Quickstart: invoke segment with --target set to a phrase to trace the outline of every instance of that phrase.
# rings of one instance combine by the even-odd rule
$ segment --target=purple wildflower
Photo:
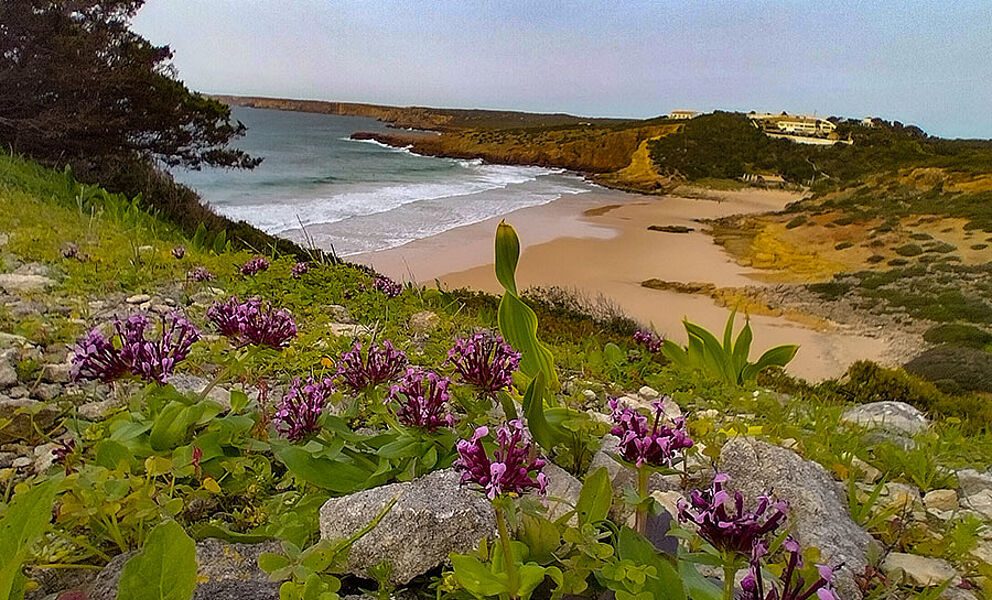
[[[296,378],[275,411],[274,419],[277,423],[276,428],[283,436],[292,441],[298,441],[319,430],[320,426],[319,421],[328,395],[334,392],[333,382],[329,379],[316,382],[312,376],[303,381]]]
[[[767,495],[759,496],[757,504],[753,511],[745,511],[743,494],[735,492],[733,496],[733,512],[728,512],[727,505],[731,499],[730,494],[722,488],[728,477],[725,473],[717,473],[710,490],[692,490],[688,504],[685,500],[680,500],[678,507],[678,517],[681,522],[693,522],[698,526],[700,535],[720,551],[736,553],[740,555],[749,555],[756,544],[763,539],[765,535],[776,530],[786,520],[787,503],[783,501],[775,501]]]
[[[107,336],[97,329],[92,330],[74,346],[73,377],[78,380],[83,379],[97,380],[108,383],[120,378],[129,373],[145,380],[165,383],[177,364],[188,357],[192,344],[199,339],[199,334],[191,322],[176,313],[161,317],[160,337],[156,340],[145,338],[150,321],[143,315],[133,315],[125,321],[116,318],[114,325],[114,334]],[[115,336],[119,343],[114,345]]]
[[[171,252],[176,259],[181,259],[185,257],[186,251],[185,247],[180,245],[173,248]]]
[[[260,272],[265,271],[269,268],[269,262],[265,257],[259,256],[254,258],[253,258],[240,267],[241,274],[247,276],[253,276]]]
[[[693,442],[687,432],[685,419],[681,417],[674,419],[672,428],[660,423],[664,412],[664,399],[651,403],[655,410],[653,425],[648,429],[648,418],[614,398],[608,402],[616,426],[610,432],[620,439],[618,450],[621,457],[626,461],[633,463],[638,467],[646,465],[673,467],[678,459],[678,451],[693,447]]]
[[[203,266],[198,266],[187,273],[187,279],[196,282],[204,282],[213,280],[215,278],[213,274]]]
[[[68,475],[75,471],[72,465],[72,458],[75,453],[76,447],[76,443],[74,439],[69,438],[58,441],[60,442],[52,451],[55,463],[60,464],[64,466],[66,475]]]
[[[657,353],[661,350],[663,339],[652,331],[638,329],[634,334],[634,340],[643,345],[652,353]]]
[[[207,311],[207,316],[217,327],[220,333],[239,346],[251,345],[266,346],[278,349],[287,346],[292,338],[296,336],[297,330],[294,320],[288,312],[274,309],[269,303],[263,303],[259,298],[251,298],[241,303],[235,295],[226,302],[218,302]]]
[[[294,264],[291,270],[291,276],[295,279],[299,279],[310,270],[310,266],[308,262],[298,262]]]
[[[448,352],[448,358],[446,362],[452,364],[463,380],[473,385],[484,395],[494,396],[498,391],[512,386],[512,373],[517,370],[522,355],[517,352],[498,335],[478,334],[470,338],[459,339]]]
[[[448,389],[450,380],[431,371],[409,368],[399,384],[392,387],[389,394],[389,399],[398,399],[401,406],[396,410],[396,414],[401,423],[408,426],[421,428],[432,431],[443,425],[452,426],[455,418],[445,409],[449,399]]]
[[[407,363],[407,358],[405,353],[395,348],[390,341],[386,340],[381,345],[374,345],[363,355],[361,342],[356,342],[352,349],[342,354],[338,364],[338,375],[349,388],[356,392],[363,391],[380,384],[395,380],[400,377]]]
[[[519,420],[513,420],[497,429],[495,439],[497,447],[494,451],[491,460],[481,440],[489,434],[488,428],[484,426],[477,428],[470,440],[460,440],[457,445],[458,458],[453,465],[462,472],[461,483],[474,483],[482,487],[487,496],[491,499],[503,494],[521,494],[530,489],[537,489],[539,493],[545,494],[549,479],[541,470],[546,461],[536,455],[536,450],[527,431]]]
[[[379,275],[375,277],[372,286],[373,288],[382,292],[389,298],[396,297],[402,293],[402,285],[383,275]]]
[[[819,600],[840,600],[833,587],[834,573],[840,568],[823,565],[817,565],[818,578],[807,588],[804,577],[798,571],[803,568],[803,561],[798,542],[791,537],[787,537],[782,546],[788,555],[785,569],[779,577],[781,590],[771,586],[766,595],[761,570],[761,561],[769,552],[765,541],[757,541],[752,551],[749,571],[741,583],[744,600],[805,600],[815,594]]]

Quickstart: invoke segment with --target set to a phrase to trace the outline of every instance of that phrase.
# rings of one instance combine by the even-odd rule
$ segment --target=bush
[[[923,249],[919,245],[910,243],[895,248],[894,251],[898,254],[902,256],[909,257],[917,256],[924,253]]]
[[[876,254],[875,255],[869,256],[866,260],[867,263],[872,264],[876,264],[881,262],[885,260],[885,256]]]
[[[835,250],[843,250],[851,247],[855,244],[849,241],[844,241],[846,242],[841,242],[835,245]]]
[[[807,289],[826,300],[835,300],[848,293],[853,288],[852,284],[843,282],[831,281],[833,282],[814,283],[807,285]]]
[[[793,229],[798,227],[806,223],[807,219],[805,215],[801,215],[793,218],[785,225],[786,229]]]
[[[956,418],[961,420],[966,430],[972,431],[985,430],[992,421],[992,408],[986,400],[973,394],[951,395],[944,393],[934,383],[920,379],[901,369],[888,369],[869,361],[858,361],[849,368],[847,374],[847,381],[837,387],[834,391],[858,403],[889,401],[905,402],[933,415]]]
[[[955,323],[945,323],[934,326],[924,333],[924,340],[933,344],[942,344],[960,347],[976,348],[980,349],[992,344],[992,334],[985,330],[971,325]]]
[[[992,354],[975,348],[945,345],[924,352],[904,365],[907,371],[929,381],[951,380],[957,383],[962,389],[983,392],[992,392]]]
[[[921,240],[919,241],[930,240],[934,237],[928,233],[922,232],[911,233],[910,238],[914,240]]]

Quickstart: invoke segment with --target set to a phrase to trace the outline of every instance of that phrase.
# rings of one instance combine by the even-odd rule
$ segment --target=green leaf
[[[794,345],[782,345],[771,349],[767,351],[754,363],[746,367],[743,374],[743,380],[748,381],[753,380],[762,370],[773,366],[784,367],[794,358],[798,350],[798,346]]]
[[[526,600],[531,596],[534,591],[543,581],[545,577],[546,568],[531,562],[519,566],[518,571],[518,586],[514,597]]]
[[[158,525],[149,534],[142,551],[128,560],[121,573],[117,596],[117,600],[188,600],[192,597],[196,584],[197,571],[195,543],[175,521],[168,520]]]
[[[558,529],[550,520],[540,516],[528,514],[524,514],[521,520],[520,541],[524,542],[528,548],[532,559],[539,562],[552,561],[554,552],[560,547],[561,541]]]
[[[476,597],[483,598],[509,593],[505,576],[501,577],[492,573],[487,566],[474,556],[457,554],[452,553],[449,558],[453,568],[453,575],[460,586]]]
[[[724,332],[723,347],[724,352],[729,356],[733,353],[733,344],[732,339],[736,313],[736,307],[731,312],[731,313],[726,323]]]
[[[689,597],[693,600],[721,600],[723,591],[721,587],[701,575],[695,565],[689,561],[679,560],[679,573],[686,587]]]
[[[751,346],[753,339],[753,335],[748,319],[744,327],[739,334],[733,350],[733,357],[734,371],[737,373],[742,373],[747,365]]]
[[[355,462],[346,458],[336,459],[317,458],[302,448],[295,446],[285,446],[274,451],[276,456],[297,478],[335,493],[344,494],[369,487],[375,484],[370,482],[376,470],[362,463]]]
[[[543,373],[550,388],[556,390],[560,385],[554,366],[552,351],[537,337],[538,320],[535,313],[518,295],[515,279],[515,272],[519,256],[519,241],[513,227],[502,221],[497,228],[495,243],[495,269],[497,278],[505,290],[499,305],[497,319],[500,331],[505,340],[521,354],[520,371],[530,377],[536,377],[539,371]]]
[[[613,367],[624,363],[627,358],[621,349],[616,343],[611,342],[606,344],[603,351],[605,362]]]
[[[199,418],[203,408],[201,405],[187,406],[177,401],[173,401],[166,405],[155,419],[149,435],[149,442],[154,450],[160,451],[172,449],[182,444],[190,428]]]
[[[213,243],[213,252],[216,254],[223,254],[226,248],[227,238],[226,229],[222,229],[215,237]]]
[[[598,522],[606,519],[613,500],[613,489],[609,474],[605,467],[600,467],[585,479],[575,508],[579,525]]]
[[[6,514],[0,521],[0,586],[0,599],[22,597],[25,580],[21,571],[22,563],[28,555],[31,543],[47,530],[52,517],[52,508],[57,488],[62,479],[51,479],[15,496],[7,508]]]
[[[95,463],[100,466],[113,470],[117,469],[122,462],[129,468],[135,463],[133,451],[121,443],[110,439],[106,439],[98,443],[95,450],[96,454]]]
[[[524,415],[527,420],[527,426],[535,441],[546,451],[550,453],[562,436],[561,432],[548,421],[543,400],[546,394],[546,381],[543,373],[539,373],[527,388],[523,400]]]
[[[620,530],[617,541],[617,553],[621,560],[630,560],[639,565],[650,565],[655,567],[657,572],[656,576],[647,580],[645,584],[645,588],[652,591],[654,598],[664,598],[668,600],[686,600],[686,594],[685,587],[677,570],[665,557],[659,554],[652,543],[634,530],[625,526]]]

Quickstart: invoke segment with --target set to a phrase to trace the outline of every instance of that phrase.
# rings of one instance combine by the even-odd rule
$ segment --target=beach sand
[[[643,288],[639,283],[651,277],[669,281],[713,283],[718,286],[761,285],[755,270],[737,265],[702,229],[695,219],[779,210],[799,196],[787,191],[754,189],[707,193],[707,199],[668,196],[652,197],[600,189],[593,192],[563,198],[545,205],[519,210],[503,217],[517,229],[523,250],[516,277],[520,287],[555,286],[573,289],[593,299],[601,295],[619,305],[629,316],[676,340],[685,341],[681,320],[685,317],[714,331],[721,331],[729,312],[709,297]],[[388,250],[350,257],[396,279],[429,283],[435,280],[452,289],[464,287],[499,293],[501,289],[493,273],[493,237],[499,217]],[[752,359],[769,346],[788,343],[800,344],[800,352],[787,370],[808,380],[819,380],[840,375],[857,359],[885,361],[889,347],[884,338],[846,330],[817,331],[780,317],[756,316],[750,318],[755,338]],[[669,233],[647,230],[650,225],[679,225],[695,229],[689,233]]]

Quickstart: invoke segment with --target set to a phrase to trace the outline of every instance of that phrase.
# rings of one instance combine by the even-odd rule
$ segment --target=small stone
[[[26,468],[32,464],[31,458],[24,456],[19,456],[11,461],[11,466],[14,468]]]
[[[638,395],[642,398],[646,400],[654,400],[660,397],[660,393],[655,389],[645,385],[641,387],[638,391]]]
[[[14,362],[14,350],[8,350],[0,353],[0,388],[7,388],[15,385],[19,381]]]
[[[18,385],[9,389],[6,394],[11,398],[24,398],[28,397],[30,393],[27,387],[22,385]]]
[[[958,482],[958,486],[963,496],[969,496],[985,490],[992,490],[992,476],[987,472],[980,472],[974,469],[962,469],[955,472]]]
[[[337,337],[342,337],[355,338],[369,335],[370,329],[363,325],[344,323],[336,323],[332,322],[327,325],[328,328],[333,335]]]
[[[582,391],[582,395],[585,400],[591,402],[597,400],[597,394],[593,390],[587,389]]]
[[[56,399],[62,394],[63,389],[61,384],[53,383],[39,383],[35,389],[35,395],[42,400],[49,401]]]
[[[200,395],[209,384],[206,379],[185,373],[171,375],[168,382],[175,389],[183,394],[192,395]],[[216,386],[208,393],[207,398],[213,400],[221,405],[225,410],[229,410],[231,406],[231,394],[229,390],[220,386]]]
[[[547,505],[548,509],[547,518],[554,521],[573,509],[577,503],[582,487],[582,483],[569,473],[554,463],[548,462],[542,469],[549,481],[547,489]],[[574,515],[571,521],[575,522]]]
[[[53,280],[47,277],[39,275],[25,275],[13,273],[8,273],[4,274],[0,274],[0,288],[9,293],[30,292],[43,290],[55,284]]]
[[[67,383],[71,380],[72,363],[60,363],[56,364],[45,364],[42,371],[42,380],[49,383]]]
[[[34,452],[34,457],[33,469],[36,474],[41,474],[48,470],[54,462],[55,457],[52,451],[59,445],[51,442],[35,447]]]
[[[79,415],[85,419],[92,421],[101,420],[105,418],[120,405],[116,399],[106,399],[108,400],[90,402],[80,405],[77,409]]]
[[[928,420],[922,412],[907,403],[892,401],[883,401],[864,404],[847,409],[842,415],[841,422],[871,429],[877,429],[911,437],[923,432],[928,428]]]
[[[968,508],[982,514],[986,520],[992,520],[992,490],[982,490],[971,495],[961,497],[960,502],[961,506]]]
[[[9,424],[0,430],[0,441],[32,439],[38,435],[35,426],[43,431],[52,425],[58,413],[57,409],[41,402],[28,398],[11,398],[4,396],[0,396],[0,420],[10,420]]]
[[[172,307],[166,304],[152,304],[150,308],[152,312],[161,315],[166,315],[173,311]]]
[[[879,503],[883,506],[897,508],[901,510],[910,510],[920,504],[921,500],[919,490],[915,487],[907,484],[895,482],[889,482],[884,485],[879,496]]]
[[[431,311],[421,311],[410,316],[409,325],[410,331],[414,334],[424,334],[434,330],[439,325],[439,318],[437,314]]]
[[[861,480],[871,483],[876,482],[882,476],[882,472],[870,464],[857,457],[853,457],[851,464],[853,469],[860,474]]]
[[[151,296],[147,294],[136,294],[126,298],[125,303],[133,305],[139,305],[151,301]]]
[[[938,511],[949,511],[956,510],[959,506],[958,496],[956,491],[951,489],[938,489],[926,493],[923,498],[923,502],[927,509]]]
[[[946,560],[904,553],[892,552],[887,555],[881,566],[881,570],[887,577],[897,580],[901,579],[915,587],[931,587],[940,585],[949,580],[952,586],[960,582],[960,576]]]

